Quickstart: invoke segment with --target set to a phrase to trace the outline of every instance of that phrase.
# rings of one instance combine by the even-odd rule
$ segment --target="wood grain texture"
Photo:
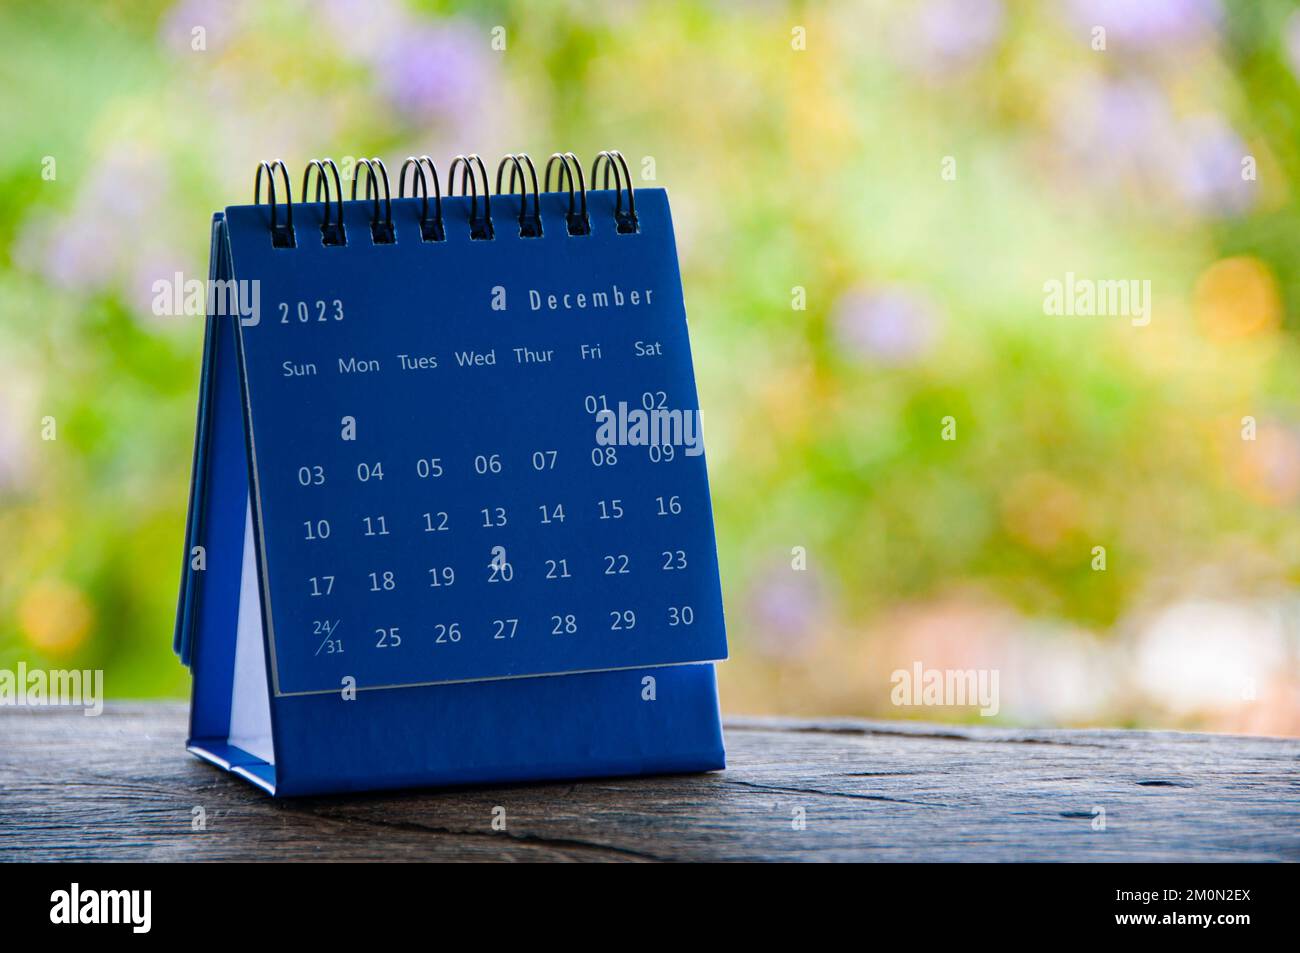
[[[704,775],[605,780],[274,801],[247,784],[184,753],[186,706],[170,703],[110,706],[98,719],[67,710],[5,710],[0,716],[0,860],[559,860],[1082,861],[1099,860],[1300,861],[1300,740],[1121,731],[1010,730],[883,722],[732,719],[727,723],[728,770]],[[507,831],[491,829],[495,806],[506,808]],[[207,830],[190,829],[195,806],[206,809]],[[1094,809],[1105,808],[1106,831],[1093,831]],[[791,820],[801,807],[807,829],[795,830]]]

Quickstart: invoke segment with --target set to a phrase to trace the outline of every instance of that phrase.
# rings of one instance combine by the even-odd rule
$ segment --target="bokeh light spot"
[[[54,655],[66,655],[78,649],[85,641],[91,629],[94,617],[92,606],[82,590],[60,579],[45,579],[35,583],[22,598],[18,607],[18,618],[21,629],[29,643],[39,651]]]
[[[1215,341],[1226,341],[1273,333],[1281,324],[1281,299],[1276,280],[1267,265],[1252,257],[1242,256],[1220,260],[1209,267],[1199,276],[1194,289],[1194,305],[1197,319],[1206,335]]]

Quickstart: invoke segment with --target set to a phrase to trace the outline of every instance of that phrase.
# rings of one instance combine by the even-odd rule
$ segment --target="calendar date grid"
[[[476,642],[506,648],[526,638],[647,638],[690,629],[702,613],[688,573],[705,554],[692,554],[690,544],[673,542],[672,524],[699,511],[698,490],[664,469],[657,493],[644,488],[630,495],[617,479],[607,479],[609,493],[577,500],[569,493],[520,492],[530,476],[563,473],[558,449],[528,451],[442,454],[372,460],[359,453],[350,471],[306,462],[291,476],[298,491],[320,491],[309,515],[298,523],[297,561],[312,568],[285,618],[301,616],[304,599],[310,619],[292,624],[314,663],[361,652],[444,651]],[[580,464],[611,475],[621,455],[641,454],[655,463],[673,463],[658,447],[594,447]],[[375,491],[366,512],[339,512],[326,489],[341,479]],[[464,498],[464,484],[481,484],[482,507],[458,502],[442,504],[436,486],[459,468],[460,489],[445,496]],[[379,488],[393,483],[394,467],[410,470],[403,477],[428,489],[395,507],[395,496]],[[555,590],[546,607],[511,599],[511,588],[531,581]],[[630,540],[618,531],[624,524],[648,521],[661,525],[659,540]],[[418,613],[390,611],[389,597],[400,589],[419,588]],[[406,559],[396,565],[391,541],[401,538],[420,540],[421,565]],[[608,545],[573,553],[565,546],[583,533]],[[642,582],[651,572],[660,576],[654,587],[661,597],[647,601]],[[504,482],[509,484],[509,505],[490,502]],[[330,612],[347,595],[350,608]],[[340,562],[351,568],[329,570]]]

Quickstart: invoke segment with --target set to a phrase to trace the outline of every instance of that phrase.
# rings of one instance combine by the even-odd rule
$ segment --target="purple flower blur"
[[[484,104],[491,101],[497,82],[487,31],[462,20],[425,20],[392,0],[325,0],[320,7],[322,18],[338,45],[351,57],[371,66],[378,90],[404,120],[417,125],[444,123],[458,129],[471,125]]]
[[[917,290],[901,286],[878,287],[848,291],[837,301],[832,314],[832,321],[837,338],[845,349],[859,356],[883,365],[899,366],[916,362],[928,354],[937,338],[941,322],[939,311],[929,297]]]
[[[32,408],[19,400],[22,392],[13,390],[13,382],[7,382],[0,386],[0,405],[6,410],[0,417],[0,497],[10,492],[18,492],[27,486],[32,469],[30,427]],[[28,432],[24,432],[23,424],[28,424]]]
[[[756,575],[749,594],[748,611],[756,646],[764,655],[776,658],[792,658],[807,654],[816,642],[825,620],[828,598],[821,578],[810,570],[794,570],[789,564],[777,563]]]
[[[1184,144],[1180,166],[1179,185],[1184,201],[1192,208],[1211,216],[1239,215],[1249,210],[1256,198],[1255,182],[1242,177],[1242,160],[1248,153],[1246,146],[1232,128],[1218,116],[1206,116],[1187,122],[1184,127]]]
[[[1256,198],[1255,181],[1242,179],[1242,163],[1249,149],[1225,118],[1211,113],[1187,118],[1178,117],[1168,96],[1158,84],[1145,78],[1132,77],[1125,79],[1093,79],[1075,87],[1072,97],[1057,108],[1057,146],[1076,174],[1107,193],[1156,203],[1210,217],[1242,214],[1251,208]],[[1127,185],[1127,192],[1114,191]]]
[[[92,166],[92,174],[78,190],[75,203],[65,214],[37,216],[24,225],[24,237],[19,247],[28,249],[19,259],[24,266],[45,276],[54,286],[93,293],[107,289],[131,269],[139,248],[122,237],[150,234],[156,209],[150,197],[167,193],[170,177],[166,168],[156,157],[133,145],[118,145]],[[137,187],[142,181],[153,184],[148,190]]]
[[[380,89],[398,111],[410,121],[420,123],[443,120],[459,125],[469,121],[474,111],[491,101],[492,75],[486,34],[462,24],[418,24],[392,37],[374,64]]]
[[[1179,47],[1216,36],[1222,17],[1222,9],[1218,0],[1067,0],[1069,18],[1082,29],[1103,26],[1107,30],[1108,48],[1111,43],[1145,49],[1165,47]]]
[[[1165,180],[1176,163],[1179,150],[1175,119],[1167,96],[1157,84],[1144,78],[1090,80],[1075,88],[1071,100],[1056,110],[1057,132],[1062,149],[1083,174],[1105,185],[1127,179],[1144,186]]]
[[[1284,40],[1288,62],[1294,76],[1300,80],[1300,10],[1291,15],[1284,28]]]
[[[936,78],[967,68],[982,60],[995,46],[1002,36],[1005,16],[1002,0],[927,0],[907,17],[892,47],[896,52],[899,65],[908,71]]]
[[[204,50],[211,53],[219,50],[236,32],[243,14],[243,4],[226,0],[180,0],[165,13],[159,25],[159,38],[163,45],[177,53],[194,53],[194,28],[199,27],[203,28]]]

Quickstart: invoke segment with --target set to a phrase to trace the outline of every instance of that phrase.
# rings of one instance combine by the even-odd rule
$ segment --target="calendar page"
[[[662,189],[637,191],[638,233],[615,232],[613,192],[590,192],[592,234],[571,236],[566,228],[567,195],[542,195],[543,236],[524,239],[514,229],[518,198],[494,201],[495,238],[470,240],[468,198],[445,199],[446,240],[423,241],[416,199],[393,201],[394,244],[372,243],[370,203],[349,203],[344,211],[347,245],[327,246],[316,238],[321,206],[299,206],[296,247],[272,247],[265,205],[226,209],[234,274],[261,284],[242,296],[259,307],[237,327],[246,413],[250,418],[253,508],[275,694],[335,692],[348,675],[363,689],[710,661],[726,657],[725,630],[698,404],[669,207]]]

